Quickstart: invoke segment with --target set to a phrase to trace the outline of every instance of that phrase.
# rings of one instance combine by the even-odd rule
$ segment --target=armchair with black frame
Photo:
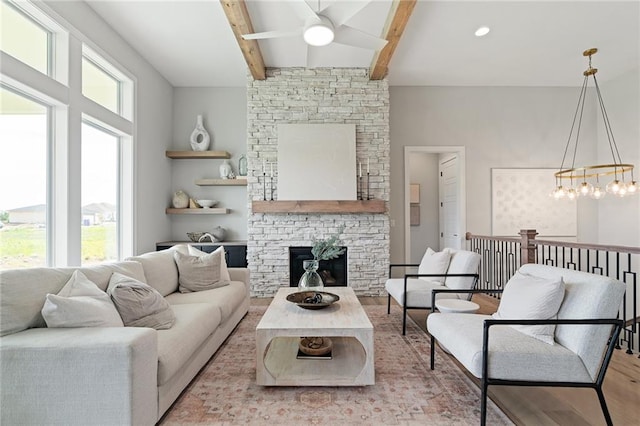
[[[452,249],[448,248],[438,253],[428,249],[420,265],[416,264],[389,264],[389,278],[384,285],[388,295],[387,314],[391,313],[391,297],[402,307],[403,322],[401,334],[406,335],[407,309],[431,309],[433,305],[432,298],[432,291],[439,289],[448,289],[467,290],[475,288],[478,280],[478,269],[481,259],[480,255],[472,251]],[[392,278],[393,268],[419,267],[418,273],[405,273],[402,278]],[[470,300],[471,294],[465,297],[456,294],[444,295],[445,298]]]
[[[553,318],[543,319],[528,319],[520,318],[496,319],[489,315],[473,314],[445,314],[432,312],[427,319],[427,329],[431,337],[430,366],[433,371],[435,364],[435,342],[437,341],[473,375],[480,379],[481,393],[481,425],[486,425],[487,394],[489,385],[567,387],[592,388],[596,391],[606,423],[612,425],[611,417],[607,407],[602,388],[604,377],[623,324],[617,315],[625,290],[625,285],[620,281],[603,276],[544,265],[528,264],[520,267],[519,272],[526,276],[563,281],[564,293],[558,302],[559,308]],[[529,330],[515,327],[528,327],[553,326],[551,345],[527,334]],[[432,292],[432,304],[439,293],[451,294],[461,291],[440,289]],[[491,290],[468,290],[463,293],[503,293],[503,289]]]

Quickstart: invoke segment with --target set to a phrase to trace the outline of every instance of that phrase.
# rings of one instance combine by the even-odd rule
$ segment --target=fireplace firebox
[[[338,258],[327,260],[321,260],[319,263],[318,273],[322,278],[325,287],[332,287],[347,286],[347,247],[342,247],[346,250]],[[300,279],[304,273],[303,260],[312,260],[313,256],[311,252],[312,247],[308,246],[297,246],[295,247],[289,247],[289,259],[290,287],[297,287]]]

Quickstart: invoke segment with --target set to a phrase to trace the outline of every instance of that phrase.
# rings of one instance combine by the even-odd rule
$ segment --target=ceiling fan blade
[[[350,1],[336,1],[323,10],[322,10],[321,14],[329,18],[335,27],[342,25],[366,6],[370,1],[356,1],[358,2]]]
[[[242,38],[246,40],[257,39],[262,39],[279,38],[299,36],[302,34],[302,28],[299,28],[295,30],[283,31],[277,30],[257,33],[247,34],[242,35]]]
[[[320,20],[317,15],[315,11],[309,6],[305,0],[292,0],[287,3],[295,12],[298,17],[305,22],[305,26],[315,23],[320,22]]]
[[[387,40],[368,34],[349,26],[342,25],[335,29],[335,36],[333,42],[335,43],[358,47],[377,51],[382,49],[387,44]]]

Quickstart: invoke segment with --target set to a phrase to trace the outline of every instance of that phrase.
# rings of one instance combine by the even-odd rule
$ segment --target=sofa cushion
[[[158,386],[162,386],[184,367],[187,361],[217,328],[221,322],[220,310],[212,304],[200,303],[173,305],[176,321],[174,326],[166,330],[158,330]]]
[[[221,279],[221,268],[222,256],[220,252],[215,252],[201,256],[191,256],[175,251],[174,256],[178,268],[179,274],[178,280],[179,284],[179,291],[183,293],[190,292],[195,292],[212,289],[228,285],[229,281]]]
[[[136,327],[145,327],[157,329],[169,329],[175,322],[175,316],[169,304],[157,290],[142,282],[118,273],[114,273],[111,278],[107,291],[120,315],[125,326]]]
[[[141,255],[127,258],[127,259],[139,262],[143,265],[145,279],[142,281],[154,288],[163,296],[170,294],[178,290],[178,270],[174,258],[174,253],[177,252],[187,253],[188,250],[186,245],[175,245],[168,249],[159,251],[146,253]]]
[[[418,274],[446,274],[450,262],[451,254],[445,251],[441,252],[436,252],[429,248],[428,247],[418,267]],[[443,277],[425,277],[425,279],[434,282],[444,283],[446,277],[442,276]]]
[[[213,289],[196,292],[184,293],[173,293],[165,298],[174,308],[178,305],[196,303],[205,303],[210,304],[219,308],[221,315],[221,323],[224,323],[238,308],[247,298],[247,293],[246,286],[243,282],[235,281],[231,281],[229,285]]]
[[[409,278],[407,281],[407,307],[418,307],[427,308],[431,307],[431,294],[433,289],[445,289],[441,282],[429,281],[422,279],[415,279]],[[404,290],[404,278],[394,278],[386,280],[385,289],[402,307],[404,304],[405,297]],[[453,298],[457,298],[458,295],[442,293],[437,296],[438,299]]]
[[[42,313],[48,327],[53,328],[98,327],[122,327],[123,323],[119,314],[109,296],[101,290],[81,272],[76,270],[68,281],[58,294],[47,294]]]
[[[473,274],[478,272],[481,258],[480,254],[471,251],[463,250],[457,250],[448,248],[443,251],[449,252],[451,255],[451,259],[447,270],[447,274]],[[446,287],[453,289],[472,289],[475,280],[474,277],[446,277],[445,282]],[[462,293],[458,293],[457,297],[461,299],[469,299],[469,294]]]
[[[518,331],[508,326],[497,325],[490,327],[489,342],[488,374],[490,378],[518,380],[563,381],[591,382],[592,380],[579,355],[560,345],[548,345],[539,340]],[[482,374],[482,354],[483,324],[485,319],[491,319],[489,315],[452,313],[433,313],[427,317],[427,329],[440,343],[476,377],[480,378]]]
[[[220,276],[222,280],[231,281],[231,278],[228,270],[225,253],[224,247],[220,246],[215,250],[211,253],[215,253],[221,257],[220,270]],[[210,253],[204,252],[190,245],[188,247],[188,254],[194,256],[205,256]]]
[[[33,327],[45,327],[46,325],[41,312],[47,293],[57,294],[70,278],[74,271],[78,269],[102,290],[106,290],[110,278],[113,272],[119,272],[125,275],[144,281],[145,275],[141,264],[137,262],[125,261],[78,268],[49,268],[45,267],[8,270],[0,271],[0,336],[15,333]]]
[[[561,277],[550,279],[524,274],[518,271],[510,279],[505,286],[497,312],[492,315],[497,319],[551,319],[556,317],[564,296],[564,284]],[[555,325],[511,325],[511,327],[551,345],[554,344],[554,337]]]

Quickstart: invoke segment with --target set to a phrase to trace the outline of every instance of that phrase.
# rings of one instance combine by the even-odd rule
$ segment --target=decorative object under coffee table
[[[331,287],[330,291],[339,296],[340,300],[326,308],[316,310],[304,309],[286,300],[287,295],[300,290],[288,287],[279,289],[270,305],[256,328],[256,381],[258,385],[275,386],[340,386],[371,385],[375,384],[373,327],[351,287]],[[297,359],[298,346],[301,337],[329,337],[333,345],[331,359]]]

